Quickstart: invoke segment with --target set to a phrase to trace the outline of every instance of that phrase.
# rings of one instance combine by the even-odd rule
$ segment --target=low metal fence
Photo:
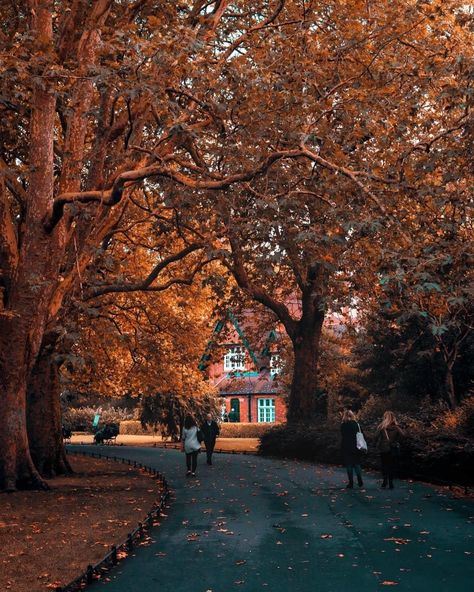
[[[79,590],[83,590],[86,586],[91,584],[106,574],[122,559],[121,554],[128,555],[145,535],[147,531],[160,516],[169,496],[169,489],[167,481],[162,473],[153,468],[136,461],[98,452],[67,449],[67,453],[77,454],[94,458],[111,460],[143,470],[149,474],[159,482],[161,492],[159,500],[148,513],[142,522],[139,522],[137,526],[129,533],[124,541],[116,545],[112,545],[109,552],[97,563],[93,565],[88,565],[84,571],[76,578],[64,586],[60,586],[56,587],[55,592],[75,592]]]

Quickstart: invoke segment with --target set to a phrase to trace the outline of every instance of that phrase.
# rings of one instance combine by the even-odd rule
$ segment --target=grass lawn
[[[251,453],[256,452],[259,442],[259,438],[217,438],[215,451],[232,452],[246,452]],[[179,444],[168,441],[164,441],[160,436],[148,435],[119,435],[114,446],[118,445],[135,446],[156,446],[179,447]],[[78,444],[89,444],[93,443],[93,435],[89,434],[78,434],[72,436],[71,442]]]
[[[112,545],[124,541],[127,535],[146,515],[160,496],[158,484],[147,475],[127,465],[71,455],[69,459],[75,472],[73,476],[59,477],[50,481],[51,491],[23,491],[0,495],[0,591],[37,592],[53,590],[58,586],[67,584],[85,570],[88,564],[96,564],[109,550]]]

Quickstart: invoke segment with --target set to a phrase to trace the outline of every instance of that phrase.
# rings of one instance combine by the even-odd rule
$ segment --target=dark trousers
[[[207,462],[208,464],[212,464],[212,455],[214,450],[215,444],[215,440],[208,440],[210,441],[205,440],[205,445],[207,458]]]
[[[387,480],[390,486],[393,486],[393,481],[395,469],[395,458],[391,452],[382,452],[381,455],[381,464],[383,480],[383,484],[387,485]]]
[[[346,467],[347,474],[348,476],[349,484],[353,485],[353,475],[354,471],[355,471],[357,478],[359,484],[362,484],[362,478],[361,469],[360,465],[356,464],[350,464],[352,465],[347,464]]]
[[[193,472],[193,474],[196,470],[197,464],[198,451],[194,451],[196,452],[186,453],[186,460],[187,470]]]

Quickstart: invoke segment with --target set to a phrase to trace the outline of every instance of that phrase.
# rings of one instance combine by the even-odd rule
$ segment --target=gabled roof
[[[231,322],[241,340],[242,344],[248,352],[251,359],[258,370],[265,368],[267,365],[262,358],[269,358],[271,343],[277,340],[277,332],[274,330],[270,331],[264,343],[264,346],[260,355],[260,361],[250,344],[238,320],[232,312],[228,311],[225,317],[217,322],[214,328],[212,337],[208,343],[205,351],[201,358],[198,368],[203,372],[208,366],[212,356],[212,351],[217,345],[218,339],[228,320]]]

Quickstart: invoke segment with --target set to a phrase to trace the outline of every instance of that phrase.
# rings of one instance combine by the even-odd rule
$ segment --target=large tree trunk
[[[53,141],[56,99],[54,93],[49,91],[47,84],[42,77],[44,66],[38,65],[38,79],[33,86],[31,103],[29,164],[31,168],[23,233],[17,267],[11,275],[4,311],[0,319],[0,397],[0,486],[10,490],[26,483],[46,487],[32,461],[28,445],[26,415],[26,398],[27,384],[39,351],[48,315],[51,296],[57,277],[57,268],[54,263],[55,255],[53,240],[45,234],[43,220],[53,197]],[[38,55],[49,52],[53,37],[52,16],[53,0],[45,0],[30,11],[31,33],[37,45]]]
[[[0,322],[0,374],[3,378],[0,382],[0,489],[14,490],[19,486],[45,486],[32,461],[29,450],[26,425],[26,393],[28,374],[27,353],[25,345],[26,339],[16,331],[15,325],[19,324],[16,318],[10,317]]]
[[[327,400],[318,393],[318,364],[320,352],[320,343],[324,312],[315,311],[308,320],[308,315],[304,315],[298,324],[298,330],[292,338],[294,357],[294,367],[289,399],[287,418],[289,423],[310,423],[316,415],[325,415],[327,411]]]
[[[27,398],[27,425],[31,456],[36,467],[43,477],[53,477],[58,474],[63,474],[71,472],[71,468],[66,457],[62,435],[60,397],[59,364],[54,355],[54,349],[57,338],[57,333],[47,333],[44,338],[40,352],[28,383]]]

